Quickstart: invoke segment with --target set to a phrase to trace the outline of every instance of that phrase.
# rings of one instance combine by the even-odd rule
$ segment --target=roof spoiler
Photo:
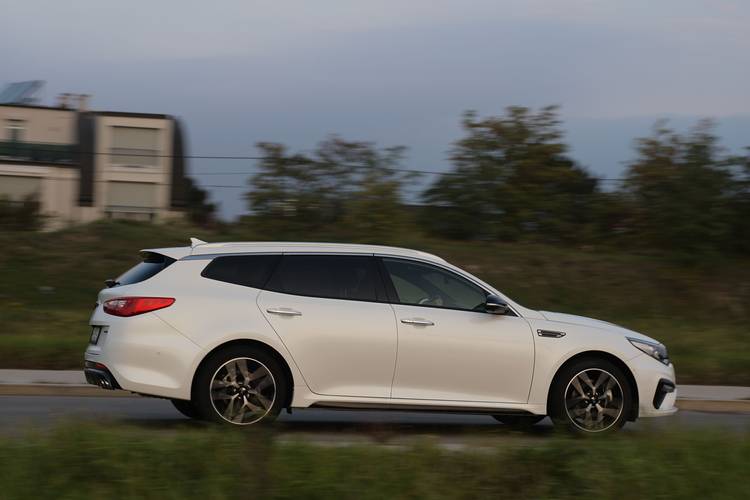
[[[194,248],[199,245],[206,244],[207,242],[201,240],[193,237],[191,237],[190,240],[190,244],[191,248]]]

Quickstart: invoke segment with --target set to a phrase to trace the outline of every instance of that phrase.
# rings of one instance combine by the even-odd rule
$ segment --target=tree
[[[733,183],[730,167],[734,160],[724,154],[713,131],[712,122],[704,120],[700,122],[684,136],[666,127],[664,120],[656,123],[652,136],[636,140],[637,158],[629,164],[626,176],[625,193],[632,202],[633,210],[632,230],[642,242],[654,247],[666,249],[676,249],[686,254],[726,248],[731,238],[732,210],[730,200]]]
[[[440,177],[425,193],[424,199],[427,204],[425,223],[437,234],[455,238],[480,238],[514,240],[526,235],[554,241],[572,240],[591,219],[590,205],[597,190],[597,181],[567,156],[567,146],[563,143],[556,106],[548,106],[536,112],[524,107],[508,107],[505,116],[481,118],[471,111],[464,114],[462,125],[466,136],[455,143],[451,158],[455,166],[452,171]]]
[[[186,187],[186,203],[185,208],[187,217],[190,222],[199,226],[204,227],[209,226],[215,222],[216,204],[209,202],[207,192],[196,185],[191,178],[185,177]]]
[[[320,143],[311,154],[289,153],[285,146],[277,143],[261,143],[257,145],[262,154],[258,172],[250,181],[252,188],[247,195],[249,206],[259,230],[285,237],[333,229],[367,239],[380,236],[389,229],[398,225],[401,214],[401,188],[408,175],[399,170],[404,151],[404,147],[376,148],[372,143],[343,140],[335,135]]]

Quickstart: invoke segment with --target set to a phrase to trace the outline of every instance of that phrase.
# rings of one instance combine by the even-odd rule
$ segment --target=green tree
[[[723,152],[713,131],[712,122],[704,120],[700,122],[686,134],[680,134],[668,128],[663,120],[657,123],[651,136],[636,140],[637,158],[629,164],[626,176],[625,192],[633,206],[632,230],[643,244],[664,249],[674,249],[686,254],[726,248],[731,238],[732,209],[730,201],[733,179],[729,168],[734,161]]]
[[[465,137],[456,142],[451,156],[455,168],[441,177],[425,192],[424,199],[427,204],[425,222],[436,234],[456,238],[480,238],[512,240],[525,236],[555,241],[575,239],[591,221],[593,196],[597,191],[597,181],[567,156],[567,145],[563,142],[557,106],[548,106],[536,112],[524,107],[508,107],[504,116],[479,119],[474,111],[465,113],[462,121]]]
[[[208,201],[208,195],[206,191],[195,184],[191,178],[187,177],[185,180],[186,186],[186,204],[185,209],[188,220],[192,223],[202,227],[208,227],[215,223],[216,219],[215,217],[217,205]]]
[[[262,154],[258,172],[250,181],[252,189],[247,195],[249,206],[258,229],[282,237],[305,235],[323,230],[335,231],[363,239],[377,238],[400,224],[403,215],[401,193],[403,184],[409,175],[399,170],[405,149],[401,147],[378,148],[370,142],[347,141],[334,135],[320,143],[311,154],[290,153],[285,146],[277,143],[261,143],[257,145]]]

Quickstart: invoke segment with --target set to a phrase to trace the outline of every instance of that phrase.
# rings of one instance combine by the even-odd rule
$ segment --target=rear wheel
[[[605,359],[590,358],[578,361],[563,369],[556,378],[551,389],[551,415],[555,424],[581,434],[592,434],[612,432],[618,430],[626,423],[633,399],[630,383],[621,369]]]
[[[194,403],[201,417],[215,422],[236,425],[249,425],[257,423],[274,421],[285,402],[288,391],[288,385],[282,369],[276,359],[264,350],[251,347],[238,346],[224,349],[212,355],[202,366],[197,375],[194,390]]]
[[[503,424],[511,427],[523,429],[524,428],[529,428],[543,420],[547,416],[541,415],[492,415],[495,419]]]

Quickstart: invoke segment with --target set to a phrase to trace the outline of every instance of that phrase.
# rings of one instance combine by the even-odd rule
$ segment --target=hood
[[[650,342],[659,342],[648,336],[608,322],[591,318],[569,314],[545,311],[539,311],[547,320],[562,323],[584,326],[605,330],[611,332],[620,334],[627,337],[636,338]]]

